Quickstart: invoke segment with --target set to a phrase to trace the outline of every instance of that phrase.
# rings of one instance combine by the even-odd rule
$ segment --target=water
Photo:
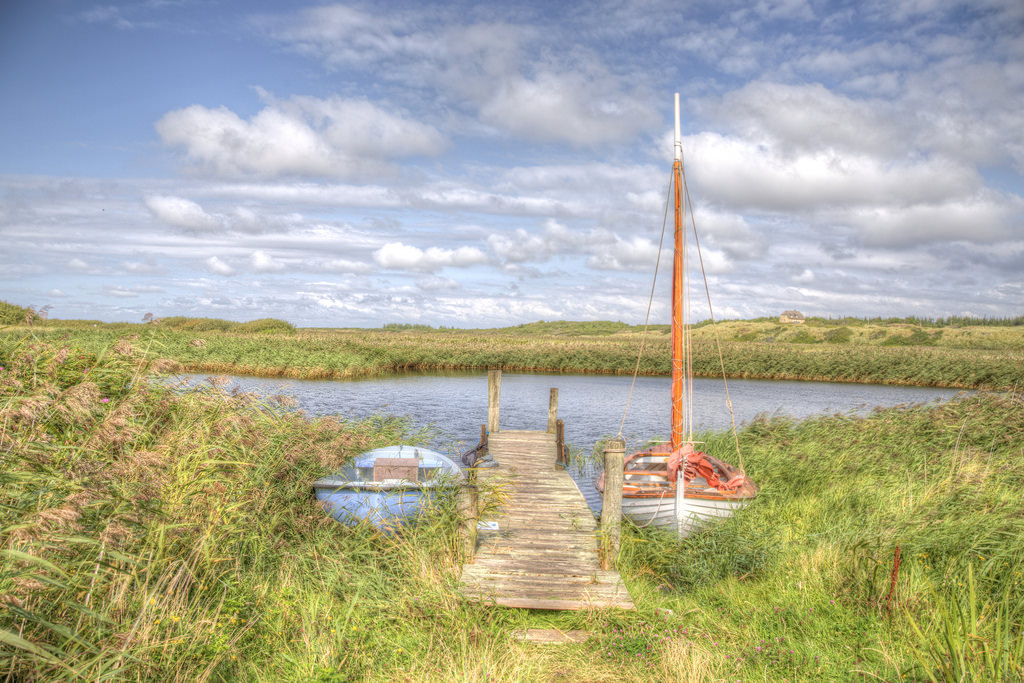
[[[405,416],[417,427],[434,426],[441,434],[434,447],[463,444],[474,445],[487,418],[487,373],[450,372],[446,373],[414,373],[354,380],[293,380],[230,376],[228,387],[267,396],[278,394],[294,397],[298,408],[312,416],[333,415],[357,419],[380,413]],[[550,387],[559,388],[559,418],[565,421],[566,441],[588,452],[600,438],[618,434],[621,428],[626,441],[668,438],[670,381],[667,377],[638,377],[630,399],[631,376],[548,374],[506,374],[502,375],[500,424],[502,428],[540,430],[546,429]],[[733,379],[727,382],[738,427],[761,414],[784,415],[799,419],[815,415],[838,413],[866,414],[873,407],[944,400],[956,395],[959,390],[879,385]],[[696,431],[722,431],[731,426],[721,379],[694,379],[694,423]],[[193,384],[202,382],[208,375],[186,375]],[[630,407],[623,422],[628,399]]]
[[[432,443],[421,444],[454,455],[475,445],[487,416],[487,374],[483,372],[449,372],[445,373],[416,373],[352,380],[288,380],[234,376],[226,387],[267,396],[278,394],[294,397],[298,408],[313,416],[332,415],[358,419],[381,413],[408,417],[415,427],[434,427],[440,436]],[[623,376],[551,374],[502,374],[500,424],[505,429],[546,430],[550,387],[559,388],[559,416],[565,423],[566,442],[589,454],[600,438],[619,434],[620,424],[628,449],[650,439],[668,439],[670,382],[668,377],[640,377],[631,388],[632,378]],[[951,389],[859,384],[755,380],[729,380],[728,387],[738,427],[762,414],[786,415],[796,419],[831,413],[867,414],[873,407],[946,400],[959,392]],[[695,431],[721,431],[730,429],[730,416],[721,379],[693,379]],[[570,470],[592,508],[598,511],[601,499],[592,485],[594,468],[575,466]],[[202,382],[208,375],[185,375],[193,384]]]

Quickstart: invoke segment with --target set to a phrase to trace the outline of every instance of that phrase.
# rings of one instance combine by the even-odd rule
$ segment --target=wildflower
[[[109,398],[102,398],[101,401],[103,403],[107,403],[109,402]]]

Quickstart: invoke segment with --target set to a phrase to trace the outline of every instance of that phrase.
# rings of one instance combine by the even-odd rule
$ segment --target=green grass
[[[271,320],[236,323],[206,319],[169,318],[155,324],[90,324],[79,321],[38,321],[33,333],[54,343],[65,339],[95,355],[125,338],[154,358],[170,359],[187,371],[314,379],[341,378],[416,370],[478,369],[499,367],[507,371],[532,371],[631,374],[638,362],[641,375],[668,375],[670,335],[658,327],[645,338],[634,328],[621,323],[539,323],[495,330],[430,329],[393,325],[381,330],[337,329],[289,329],[286,323]],[[719,325],[726,376],[742,378],[858,382],[1005,390],[1024,385],[1024,326],[992,325],[922,328],[899,322],[838,325],[814,320],[802,325],[782,325],[774,321],[728,321]],[[722,375],[712,327],[706,325],[694,330],[694,371],[697,376],[714,377]],[[25,327],[7,327],[0,335],[13,340],[25,335]]]
[[[383,416],[362,422],[306,418],[247,396],[224,394],[214,386],[187,394],[148,380],[142,344],[121,344],[96,355],[32,338],[0,341],[0,675],[17,680],[574,680],[929,680],[1019,680],[1024,674],[1021,652],[1021,577],[1024,555],[1020,492],[1024,483],[1024,408],[1019,394],[979,394],[936,406],[887,408],[864,417],[832,416],[803,421],[762,419],[740,432],[744,465],[762,492],[746,511],[682,542],[663,532],[625,527],[619,567],[639,609],[635,612],[546,613],[484,607],[464,601],[457,592],[459,557],[456,512],[450,499],[399,537],[337,524],[315,506],[309,483],[354,454],[381,444],[419,439],[401,419]],[[517,642],[511,632],[527,626],[590,630],[587,643],[552,647]],[[711,452],[734,460],[729,436],[710,435]],[[897,547],[903,560],[893,578]]]

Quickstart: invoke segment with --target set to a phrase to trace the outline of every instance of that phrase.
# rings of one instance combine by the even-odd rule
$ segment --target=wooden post
[[[608,570],[614,568],[621,541],[623,466],[625,446],[624,441],[619,438],[608,441],[603,452],[604,458],[604,486],[601,517],[604,551],[602,555],[602,568]]]
[[[477,525],[479,516],[478,497],[478,491],[475,468],[466,471],[466,481],[462,483],[458,495],[458,513],[460,521],[460,538],[465,563],[472,563],[475,553],[477,538]]]
[[[556,463],[568,467],[568,457],[566,453],[564,430],[564,420],[556,420]]]
[[[488,371],[488,418],[487,427],[490,433],[499,431],[500,401],[501,369],[492,369]]]
[[[487,425],[483,424],[481,426],[481,432],[479,445],[480,449],[478,452],[478,458],[483,458],[489,452],[488,435]]]
[[[558,409],[558,388],[550,388],[549,408],[547,430],[548,433],[555,433]]]

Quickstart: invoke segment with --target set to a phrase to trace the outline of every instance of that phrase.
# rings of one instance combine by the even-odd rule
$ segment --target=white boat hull
[[[623,497],[622,502],[623,516],[639,527],[653,527],[676,531],[675,497],[673,491],[667,491],[665,496],[658,498],[651,497],[637,498]],[[683,500],[683,526],[681,536],[685,536],[704,527],[732,516],[734,512],[746,506],[747,500],[724,501],[689,498]]]

